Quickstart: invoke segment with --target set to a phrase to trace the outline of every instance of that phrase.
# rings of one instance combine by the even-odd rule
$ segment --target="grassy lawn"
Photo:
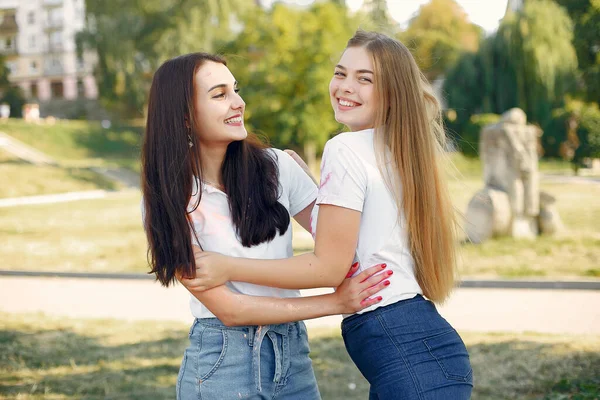
[[[139,171],[139,156],[143,130],[142,126],[122,125],[115,125],[107,129],[103,128],[99,122],[72,120],[59,120],[53,125],[42,123],[38,124],[26,123],[20,120],[11,119],[0,124],[1,131],[45,153],[59,162],[62,166],[73,167],[108,166],[119,166]]]
[[[134,190],[113,193],[107,198],[66,203],[0,208],[0,257],[2,261],[0,268],[12,270],[70,271],[105,272],[111,271],[124,272],[133,271],[146,272],[146,244],[141,222],[140,203],[140,193]]]
[[[541,190],[546,191],[557,198],[557,207],[567,231],[554,237],[540,236],[534,241],[505,238],[492,240],[480,245],[464,244],[460,250],[460,272],[463,277],[502,278],[532,278],[553,279],[559,277],[564,279],[600,277],[600,202],[600,185],[554,183],[550,181],[542,181]],[[463,214],[472,195],[483,186],[479,179],[466,178],[460,181],[452,179],[450,187],[455,206]]]
[[[146,272],[146,245],[140,222],[139,193],[127,191],[103,199],[57,204],[0,208],[0,268],[14,270],[114,272]],[[554,237],[540,237],[534,242],[505,239],[490,241],[480,246],[462,245],[460,253],[460,269],[463,277],[502,278],[531,278],[563,279],[600,277],[600,193],[600,185],[555,183],[544,179],[540,188],[556,196],[560,214],[568,230],[564,234]],[[20,162],[0,150],[0,175],[7,184],[0,185],[0,198],[96,189],[117,189],[117,185],[84,168],[91,165],[124,166],[139,171],[138,159],[141,130],[139,126],[104,129],[97,123],[81,121],[60,121],[53,125],[39,125],[10,120],[0,125],[1,130],[59,159],[62,167],[39,167]],[[453,154],[451,158],[454,168],[447,168],[451,191],[457,211],[464,213],[471,196],[482,187],[480,160]],[[542,170],[570,174],[570,164],[554,161],[544,161],[539,164]],[[297,253],[312,249],[310,237],[297,235],[294,246]]]
[[[112,272],[146,272],[146,245],[140,221],[139,193],[134,190],[111,194],[108,198],[75,202],[5,208],[0,208],[0,254],[3,260],[1,269],[22,270]],[[561,184],[544,182],[542,188],[557,197],[559,210],[568,231],[558,237],[540,237],[535,242],[514,240],[509,238],[491,241],[481,245],[462,245],[460,251],[460,268],[463,277],[541,278],[554,279],[588,278],[600,276],[600,205],[600,186],[583,184]],[[460,181],[453,181],[451,187],[456,206],[460,210],[465,210],[470,197],[482,185],[478,179],[466,178]],[[295,249],[303,251],[310,250],[312,245],[311,239],[296,234]]]
[[[72,167],[38,166],[27,163],[12,156],[0,149],[0,174],[4,182],[11,182],[0,186],[0,198],[28,196],[100,189],[115,190],[119,188],[117,184],[86,168]]]
[[[42,315],[24,315],[0,314],[0,398],[7,399],[172,399],[178,368],[187,340],[187,326],[168,322],[140,322],[132,323],[109,320],[77,320],[49,318]],[[600,394],[600,337],[566,336],[462,333],[469,350],[475,377],[474,400],[537,399],[597,399]],[[337,330],[311,331],[311,354],[323,399],[363,400],[368,398],[368,386],[347,355]]]

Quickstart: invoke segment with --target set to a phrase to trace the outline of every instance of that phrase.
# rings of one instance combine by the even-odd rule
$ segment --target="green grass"
[[[115,193],[104,199],[43,205],[0,208],[0,251],[3,269],[18,270],[71,271],[92,272],[143,272],[147,271],[146,256],[146,244],[140,221],[139,193],[134,190],[121,193]],[[600,254],[600,203],[600,186],[596,185],[544,183],[541,188],[557,196],[559,210],[568,231],[557,237],[540,237],[535,241],[521,241],[509,238],[489,241],[481,245],[463,245],[460,249],[460,269],[462,277],[540,278],[549,279],[595,278],[599,276]],[[468,200],[481,185],[479,181],[471,179],[453,183],[451,188],[458,210],[465,210]],[[302,251],[310,250],[312,242],[295,234],[295,249]],[[295,226],[296,233],[301,229]]]
[[[114,125],[108,129],[103,129],[99,122],[72,120],[59,120],[54,124],[48,124],[43,122],[39,124],[27,123],[21,120],[10,119],[0,125],[0,131],[5,133],[45,153],[58,161],[61,165],[69,167],[115,166],[128,168],[139,172],[139,157],[143,128],[138,125]]]
[[[28,196],[101,189],[108,190],[115,190],[119,188],[118,184],[86,168],[49,166],[42,165],[38,166],[27,163],[12,156],[0,149],[0,175],[6,184],[0,185],[0,198]]]
[[[109,198],[68,203],[17,207],[0,209],[0,254],[3,269],[27,270],[99,272],[143,272],[147,270],[145,240],[140,223],[139,193],[130,191],[120,194],[113,194]],[[465,245],[461,247],[459,264],[462,277],[541,278],[595,278],[600,276],[600,206],[600,185],[555,183],[544,180],[540,188],[557,197],[558,210],[568,230],[557,237],[540,237],[535,242],[510,239],[493,240],[479,246]],[[115,165],[137,167],[141,127],[102,129],[99,124],[82,121],[61,121],[54,125],[39,125],[10,120],[0,125],[0,129],[59,159],[62,167],[38,167],[22,163],[0,152],[0,174],[9,184],[0,186],[0,198],[93,189],[116,189],[115,185],[80,165]],[[482,187],[480,160],[451,153],[452,167],[447,168],[453,200],[458,212],[465,213],[469,199]],[[294,246],[297,253],[312,249],[312,240],[296,235]],[[569,165],[563,162],[545,161],[540,164],[542,170],[567,171]]]
[[[38,314],[29,315],[0,314],[0,399],[172,399],[178,368],[187,340],[188,327],[179,323],[167,322],[125,322],[110,320],[80,320],[48,317]],[[600,338],[585,336],[560,336],[529,334],[486,334],[462,333],[463,338],[469,350],[475,378],[474,400],[543,399],[597,399],[599,395]],[[338,330],[316,330],[310,332],[311,355],[323,400],[365,400],[368,396],[368,386],[346,353]]]
[[[107,272],[112,271],[119,272],[146,272],[146,244],[141,221],[139,192],[131,190],[111,194],[107,198],[66,203],[0,208],[0,257],[2,261],[2,269],[17,270]]]

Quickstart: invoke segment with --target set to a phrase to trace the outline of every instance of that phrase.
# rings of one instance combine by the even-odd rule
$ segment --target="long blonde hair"
[[[415,262],[416,277],[424,295],[433,301],[440,303],[445,300],[454,286],[456,266],[456,218],[441,167],[445,144],[445,138],[440,105],[434,94],[431,86],[418,67],[411,53],[402,43],[383,34],[359,30],[347,43],[347,47],[364,47],[371,56],[375,71],[375,91],[381,103],[375,118],[375,133],[378,163],[385,180],[394,197],[400,214],[403,210],[406,221],[411,252]]]

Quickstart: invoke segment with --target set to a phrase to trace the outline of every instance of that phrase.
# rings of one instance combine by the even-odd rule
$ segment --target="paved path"
[[[4,277],[0,277],[0,311],[11,313],[42,312],[49,315],[79,318],[112,318],[126,320],[171,320],[189,323],[191,319],[188,307],[188,294],[182,286],[166,289],[151,280],[129,280],[58,278]],[[440,313],[460,331],[497,332],[526,332],[584,334],[600,335],[600,291],[505,289],[458,288],[447,304],[440,308]],[[324,327],[338,327],[341,320],[340,315],[307,321],[309,329]],[[316,294],[323,290],[307,290],[304,295]]]

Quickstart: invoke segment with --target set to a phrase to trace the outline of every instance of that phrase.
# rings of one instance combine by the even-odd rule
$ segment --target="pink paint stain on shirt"
[[[320,189],[324,187],[329,181],[331,177],[333,174],[333,172],[330,172],[326,174],[324,178],[321,179]]]

